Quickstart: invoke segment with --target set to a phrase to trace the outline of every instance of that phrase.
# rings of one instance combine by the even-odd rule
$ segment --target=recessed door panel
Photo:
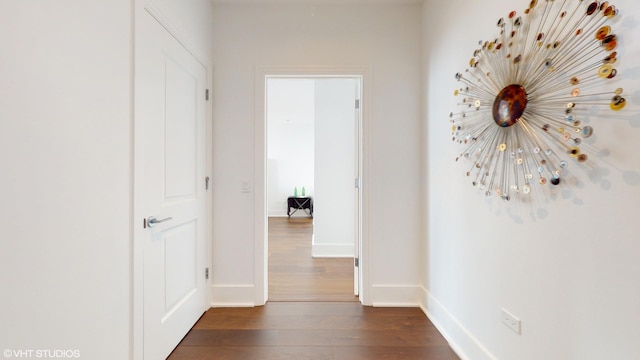
[[[198,86],[197,80],[192,73],[176,62],[170,55],[165,53],[165,96],[165,142],[165,156],[165,196],[169,198],[194,196],[197,171],[196,163],[197,159],[196,154],[197,136],[196,132],[198,116],[196,95]]]
[[[165,316],[170,315],[176,307],[188,300],[191,295],[197,290],[197,273],[195,265],[197,262],[197,222],[193,221],[171,229],[165,232],[163,242],[164,242],[165,304]]]

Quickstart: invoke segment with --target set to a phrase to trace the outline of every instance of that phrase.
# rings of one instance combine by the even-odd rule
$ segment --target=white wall
[[[357,80],[353,79],[320,79],[316,80],[315,157],[315,183],[316,193],[314,207],[314,224],[312,252],[313,257],[354,257],[354,246],[356,235],[356,189],[354,185],[356,174],[356,131],[357,127],[355,107]]]
[[[214,143],[214,242],[213,303],[218,304],[255,304],[256,284],[260,284],[259,272],[254,266],[259,255],[254,252],[259,220],[255,218],[254,193],[242,193],[240,185],[244,179],[254,180],[254,155],[255,107],[255,75],[263,66],[290,67],[294,69],[355,66],[371,69],[371,78],[365,80],[371,90],[369,121],[366,125],[369,158],[365,166],[369,176],[365,185],[370,195],[365,207],[370,249],[368,257],[373,266],[370,271],[372,301],[383,303],[417,301],[417,286],[420,282],[419,269],[420,217],[420,144],[420,9],[419,5],[341,4],[322,5],[288,4],[258,5],[220,4],[214,6]],[[259,184],[252,184],[257,194]]]
[[[0,214],[2,233],[0,244],[0,283],[2,287],[0,302],[0,347],[4,350],[78,350],[82,359],[128,359],[131,351],[131,290],[132,132],[132,0],[98,1],[93,0],[31,1],[10,1],[0,2],[0,68],[0,155],[2,164]],[[197,23],[182,19],[185,35],[207,31],[203,25],[210,15],[201,10],[210,9],[207,0],[179,2]],[[201,42],[202,49],[207,49],[208,43]]]
[[[7,34],[0,42],[0,75],[0,150],[2,167],[1,186],[3,193],[0,204],[2,229],[0,276],[3,291],[0,300],[0,349],[79,349],[81,357],[98,359],[129,358],[130,298],[130,250],[131,82],[131,6],[129,1],[66,1],[58,2],[40,1],[4,1],[0,3],[0,33]]]
[[[304,186],[306,195],[314,195],[314,131],[315,109],[315,80],[311,79],[273,78],[268,80],[267,103],[267,162],[268,200],[267,207],[269,216],[286,216],[287,197],[292,196],[296,186],[299,196]],[[291,216],[309,216],[303,211],[299,210]]]
[[[616,118],[600,119],[593,124],[598,136],[587,144],[592,154],[589,165],[582,167],[572,163],[570,171],[579,181],[577,186],[561,186],[527,204],[516,201],[505,203],[496,198],[486,199],[464,175],[468,164],[455,163],[454,159],[461,150],[451,142],[448,114],[456,108],[453,90],[458,87],[454,74],[465,69],[479,40],[495,36],[497,19],[514,9],[513,1],[470,2],[458,0],[447,2],[427,1],[424,6],[424,30],[425,112],[423,136],[426,147],[424,187],[428,190],[425,242],[424,284],[426,288],[424,306],[457,348],[469,359],[629,359],[638,357],[640,310],[640,245],[637,228],[637,211],[640,200],[640,154],[637,150],[640,128],[637,104],[640,87],[637,59],[640,54],[640,46],[636,40],[640,34],[639,4],[630,0],[615,1],[623,17],[613,26],[620,39],[618,68],[620,81],[612,87],[623,86],[629,105]],[[500,307],[507,309],[522,320],[522,335],[517,335],[500,322]],[[528,6],[529,1],[520,1],[515,8],[519,12]]]

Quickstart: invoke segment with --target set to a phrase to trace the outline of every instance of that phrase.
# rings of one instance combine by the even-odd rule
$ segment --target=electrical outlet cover
[[[513,315],[503,308],[501,308],[501,319],[502,323],[509,327],[512,330],[516,333],[520,335],[521,333],[521,320]]]

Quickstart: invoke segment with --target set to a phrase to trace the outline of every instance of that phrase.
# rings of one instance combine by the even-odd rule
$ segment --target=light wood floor
[[[356,301],[359,299],[354,295],[353,272],[353,258],[312,258],[312,242],[313,224],[311,218],[303,217],[293,217],[291,218],[269,218],[269,301]]]
[[[376,360],[380,359],[417,360],[459,360],[446,341],[419,308],[375,308],[362,306],[353,295],[352,264],[350,258],[334,263],[325,259],[310,259],[310,248],[311,220],[302,218],[269,220],[270,236],[269,301],[265,306],[246,308],[212,308],[205,313],[170,356],[170,360],[286,360]]]

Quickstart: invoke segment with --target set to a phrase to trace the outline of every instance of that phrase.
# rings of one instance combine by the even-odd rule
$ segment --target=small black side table
[[[298,209],[309,210],[309,216],[313,217],[313,201],[312,197],[308,196],[299,197],[295,196],[292,196],[287,198],[287,213],[288,217],[295,213]],[[290,212],[292,207],[295,210],[292,212]]]

